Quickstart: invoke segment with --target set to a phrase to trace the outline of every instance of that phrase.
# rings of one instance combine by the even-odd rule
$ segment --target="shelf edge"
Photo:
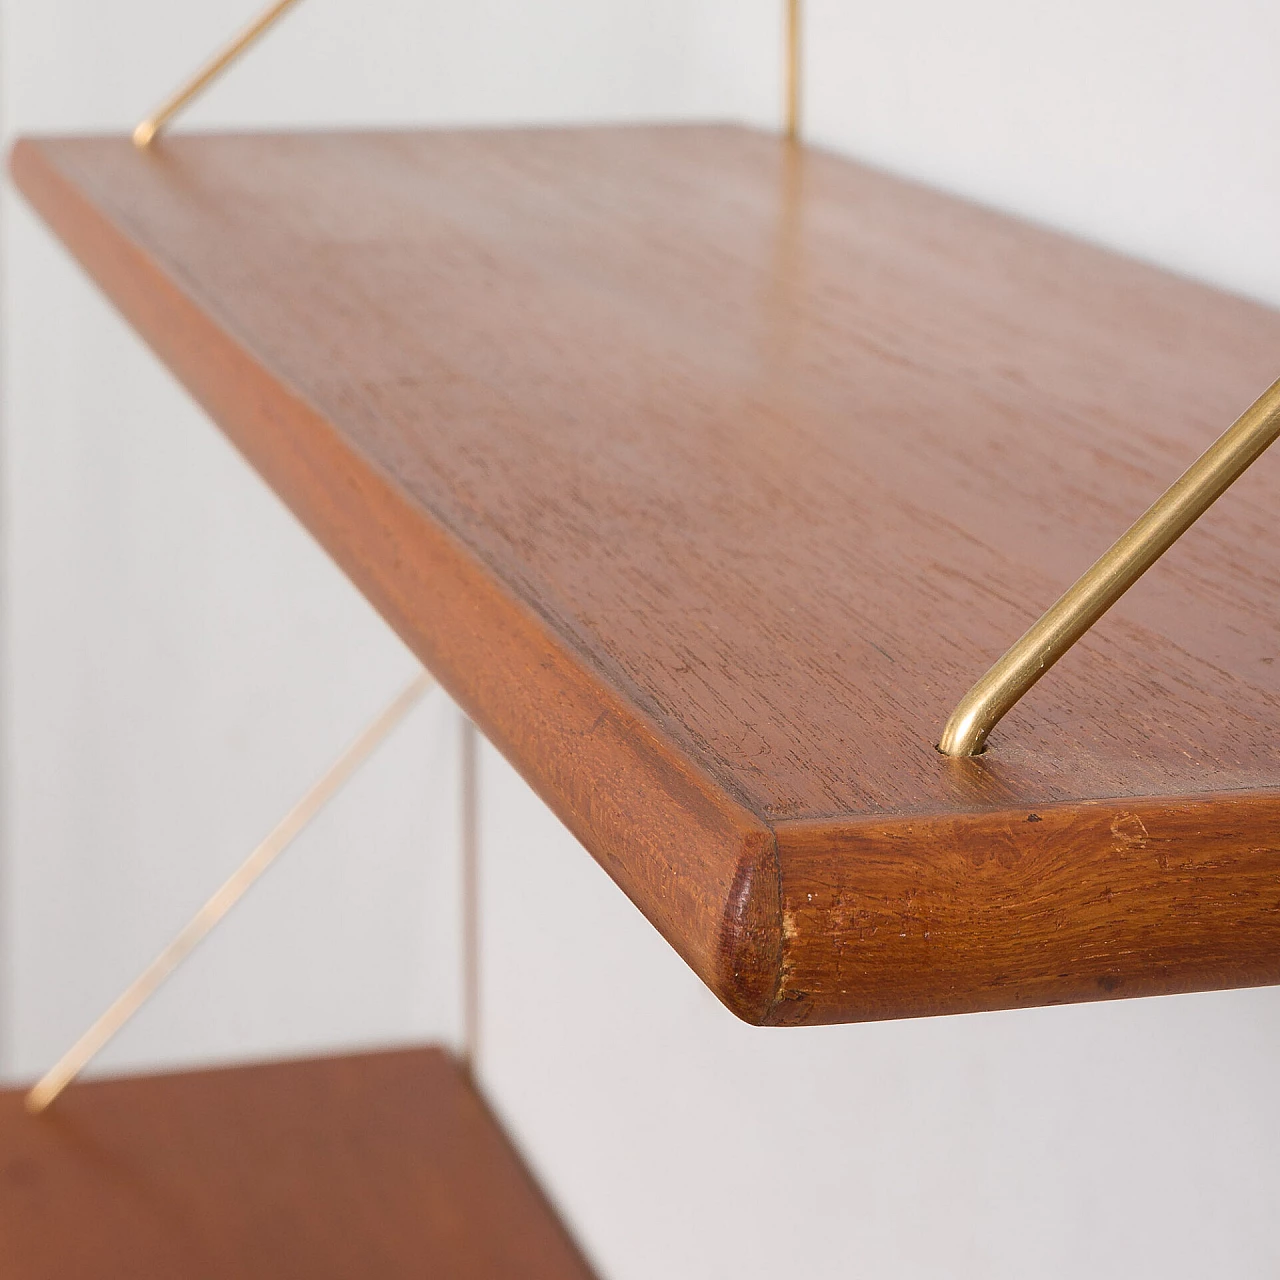
[[[55,152],[69,140],[22,138],[10,152],[10,169],[18,188],[109,300],[393,629],[717,997],[739,1018],[758,1025],[770,1017],[780,985],[782,937],[778,866],[773,830],[682,753],[649,719],[494,576],[473,553],[357,450],[295,390],[269,371],[60,167]],[[163,154],[142,155],[125,139],[94,139],[145,165]]]

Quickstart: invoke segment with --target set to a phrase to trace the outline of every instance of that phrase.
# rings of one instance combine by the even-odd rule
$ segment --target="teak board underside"
[[[20,187],[113,301],[386,618],[711,988],[742,1018],[777,1023],[890,1017],[1280,981],[1280,644],[1280,458],[1258,465],[1018,708],[980,760],[946,761],[932,746],[953,702],[1011,639],[1279,373],[1280,314],[819,152],[732,127],[169,137],[142,154],[120,138],[21,141],[12,161]]]

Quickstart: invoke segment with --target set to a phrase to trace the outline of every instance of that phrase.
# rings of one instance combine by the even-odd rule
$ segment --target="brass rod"
[[[479,763],[480,735],[473,721],[464,716],[460,740],[462,891],[462,1057],[467,1070],[474,1076],[478,1070],[481,1026],[480,988],[481,940],[480,934]]]
[[[802,0],[786,0],[786,20],[784,86],[784,131],[787,139],[794,142],[799,140],[802,117],[802,94],[803,60],[802,31],[803,23]]]
[[[990,732],[1018,701],[1235,481],[1280,435],[1280,380],[1270,387],[967,692],[944,727],[937,749],[949,756],[972,756],[981,753]]]
[[[277,0],[207,63],[188,81],[135,128],[132,136],[136,147],[146,148],[175,115],[179,112],[271,27],[285,12],[296,4],[299,0]]]
[[[276,0],[225,47],[200,68],[190,79],[136,126],[132,136],[135,145],[141,149],[148,147],[173,118],[235,61],[299,0]],[[802,89],[802,0],[786,0],[786,27],[784,132],[789,141],[798,141],[801,125]]]
[[[436,682],[425,671],[417,676],[362,732],[158,956],[110,1006],[26,1095],[26,1109],[35,1115],[47,1108],[240,900],[244,894],[336,794]]]

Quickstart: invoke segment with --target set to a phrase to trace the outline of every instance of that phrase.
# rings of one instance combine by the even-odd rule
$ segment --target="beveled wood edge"
[[[1121,798],[962,814],[781,821],[775,824],[782,889],[783,958],[779,999],[764,1020],[773,1025],[832,1023],[937,1015],[1280,984],[1280,790],[1170,798]]]
[[[183,286],[63,174],[44,139],[20,139],[11,148],[10,170],[17,186],[101,290],[421,661],[719,999],[737,1016],[751,1023],[764,1022],[777,999],[781,968],[781,916],[776,848],[771,829],[664,737],[650,719],[512,592],[442,524],[427,517],[388,476],[346,442],[297,391],[266,371],[230,331],[197,305]]]
[[[460,1076],[473,1094],[483,1102],[483,1095],[464,1061],[453,1047],[438,1039],[419,1042],[398,1042],[385,1045],[358,1046],[331,1052],[301,1050],[263,1058],[184,1062],[134,1069],[97,1070],[91,1075],[76,1081],[73,1093],[68,1091],[66,1098],[91,1096],[158,1080],[180,1082],[187,1079],[211,1079],[243,1073],[267,1073],[305,1066],[378,1059],[439,1059]],[[31,1081],[0,1083],[0,1100],[22,1104]],[[24,1115],[31,1124],[45,1123],[58,1113],[51,1110],[45,1118],[28,1113],[23,1106]]]

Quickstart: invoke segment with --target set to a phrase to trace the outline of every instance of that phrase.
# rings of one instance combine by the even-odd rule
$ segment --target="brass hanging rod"
[[[137,125],[132,136],[136,147],[146,148],[169,122],[174,117],[235,61],[299,0],[277,0],[227,45],[198,70],[190,79],[151,114]]]
[[[26,1094],[25,1105],[30,1114],[44,1111],[161,986],[323,808],[346,784],[436,682],[423,671],[369,724],[167,946]]]
[[[215,55],[151,114],[138,124],[132,135],[135,145],[142,149],[147,148],[175,116],[188,105],[215,79],[233,63],[299,0],[277,0],[227,45]],[[784,134],[792,142],[798,140],[801,120],[803,52],[802,45],[802,0],[786,0],[784,84]]]
[[[989,733],[1020,699],[1120,598],[1241,475],[1280,435],[1280,380],[1273,385],[1127,530],[969,690],[947,721],[937,748],[947,756],[974,756],[983,752]]]

